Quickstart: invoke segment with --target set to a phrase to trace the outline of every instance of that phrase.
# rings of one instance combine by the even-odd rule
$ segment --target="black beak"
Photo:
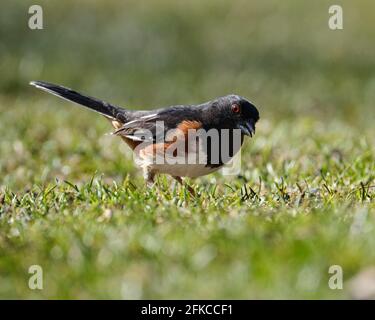
[[[238,125],[239,128],[244,135],[247,135],[251,137],[255,134],[255,122],[252,120],[246,120]]]

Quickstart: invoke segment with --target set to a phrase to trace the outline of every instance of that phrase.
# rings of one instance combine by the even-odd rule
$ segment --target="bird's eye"
[[[232,104],[231,109],[233,113],[239,113],[240,111],[240,106],[237,104]]]

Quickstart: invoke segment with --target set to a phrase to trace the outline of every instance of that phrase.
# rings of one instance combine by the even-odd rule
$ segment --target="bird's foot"
[[[187,189],[190,194],[194,197],[196,196],[195,190],[189,185],[188,184],[183,182],[182,178],[177,176],[173,176],[173,177],[176,181]]]

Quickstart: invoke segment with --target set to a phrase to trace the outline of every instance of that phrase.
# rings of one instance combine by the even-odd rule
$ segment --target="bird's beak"
[[[238,127],[244,135],[247,135],[251,137],[255,134],[255,122],[252,120],[248,120],[239,124]]]

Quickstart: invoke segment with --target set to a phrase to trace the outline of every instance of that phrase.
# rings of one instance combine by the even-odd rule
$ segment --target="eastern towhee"
[[[150,111],[137,111],[127,110],[100,100],[82,94],[62,86],[40,81],[32,81],[31,85],[67,100],[80,104],[99,113],[110,120],[115,130],[114,134],[120,136],[134,152],[136,162],[143,170],[145,179],[148,184],[153,183],[155,174],[169,174],[182,184],[182,177],[197,177],[212,173],[220,168],[232,158],[241,148],[244,136],[252,137],[255,132],[255,125],[259,118],[259,113],[256,107],[246,99],[237,95],[229,95],[204,103],[196,105],[178,105]],[[228,156],[223,156],[223,149],[229,150]],[[200,132],[196,135],[190,135],[191,132]],[[194,193],[193,189],[187,186],[190,192]],[[236,132],[239,141],[235,141]],[[223,138],[225,132],[227,139]],[[204,134],[206,139],[201,139]]]

